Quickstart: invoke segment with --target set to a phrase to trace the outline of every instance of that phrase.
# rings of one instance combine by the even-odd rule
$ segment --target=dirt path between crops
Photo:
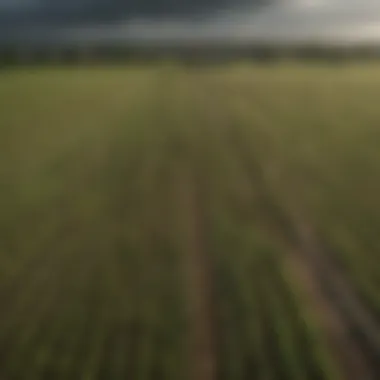
[[[340,355],[344,361],[340,360],[346,379],[378,379],[380,364],[380,328],[373,316],[358,297],[352,285],[339,267],[335,264],[330,255],[314,235],[311,228],[303,224],[299,224],[297,231],[299,238],[301,254],[300,261],[308,272],[309,277],[315,284],[326,305],[329,305],[328,309],[321,307],[325,319],[331,323],[325,325],[326,329],[330,334],[332,347],[340,345]],[[333,314],[337,317],[330,318]]]
[[[195,177],[190,170],[183,170],[180,174],[178,182],[178,198],[177,205],[180,216],[179,221],[180,234],[181,238],[180,247],[183,254],[183,271],[186,283],[188,306],[189,330],[190,380],[216,380],[216,350],[214,344],[214,323],[212,297],[212,279],[210,258],[208,254],[204,227],[203,208],[199,186]]]
[[[369,369],[363,353],[360,349],[350,337],[348,327],[334,305],[324,296],[319,283],[315,277],[310,267],[310,263],[306,262],[303,252],[296,251],[288,255],[285,265],[289,275],[301,288],[302,299],[303,303],[308,309],[316,320],[318,324],[322,329],[326,343],[330,348],[333,361],[337,366],[341,373],[341,378],[345,380],[351,380],[361,379],[369,380],[374,378]]]

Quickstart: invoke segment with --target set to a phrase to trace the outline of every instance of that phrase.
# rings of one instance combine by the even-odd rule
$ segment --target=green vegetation
[[[360,350],[368,361],[364,369],[373,373],[376,353],[364,337],[378,325],[380,310],[377,258],[380,223],[380,106],[380,68],[371,65],[323,66],[282,65],[268,67],[244,65],[196,68],[165,65],[104,68],[11,70],[0,72],[0,379],[77,379],[196,380],[222,379],[343,380],[349,363],[339,359],[342,355],[325,314],[337,314],[338,323],[352,329],[345,350]],[[355,298],[374,322],[371,328],[351,310],[326,272],[345,276],[344,292]],[[210,347],[208,354],[216,372],[202,372],[200,356],[194,351],[203,344]]]

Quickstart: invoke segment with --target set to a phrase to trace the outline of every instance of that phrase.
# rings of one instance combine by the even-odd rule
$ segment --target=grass
[[[213,318],[217,374],[219,379],[341,379],[344,372],[323,335],[328,334],[319,317],[311,313],[301,295],[302,282],[289,278],[286,261],[295,244],[289,234],[297,221],[312,226],[317,235],[344,266],[345,273],[368,306],[377,311],[379,283],[376,267],[378,250],[380,169],[380,107],[380,69],[374,65],[349,65],[342,67],[284,64],[269,67],[239,64],[215,68],[187,68],[169,65],[90,68],[56,68],[8,70],[0,73],[0,255],[0,377],[20,379],[189,379],[196,360],[190,348],[195,325],[185,278],[183,233],[192,228],[177,193],[184,176],[199,194],[192,213],[202,226],[201,254],[207,257],[214,316],[200,315],[199,319]]]

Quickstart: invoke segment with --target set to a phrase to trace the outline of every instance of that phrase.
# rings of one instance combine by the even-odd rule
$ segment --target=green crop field
[[[241,64],[199,68],[165,64],[118,67],[19,69],[0,72],[0,380],[16,380],[119,380],[376,380],[380,378],[380,68],[374,65],[310,66],[283,64],[268,66]]]

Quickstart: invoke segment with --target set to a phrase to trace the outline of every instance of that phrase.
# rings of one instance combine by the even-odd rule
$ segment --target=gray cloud
[[[225,11],[218,10],[199,20],[146,19],[138,18],[128,21],[123,20],[117,23],[68,29],[63,35],[67,38],[76,38],[86,41],[112,41],[123,40],[146,41],[183,41],[206,40],[234,42],[249,41],[285,42],[300,41],[367,41],[380,40],[380,2],[376,0],[286,0],[276,1],[259,8],[248,4]]]
[[[227,41],[257,40],[276,41],[314,40],[376,40],[380,42],[380,0],[181,0],[20,0],[0,0],[0,38],[3,24],[3,38],[16,37],[20,40],[59,40],[91,42],[96,41],[163,41],[174,40],[181,41],[209,39]],[[1,9],[6,9],[7,18],[1,19]]]

